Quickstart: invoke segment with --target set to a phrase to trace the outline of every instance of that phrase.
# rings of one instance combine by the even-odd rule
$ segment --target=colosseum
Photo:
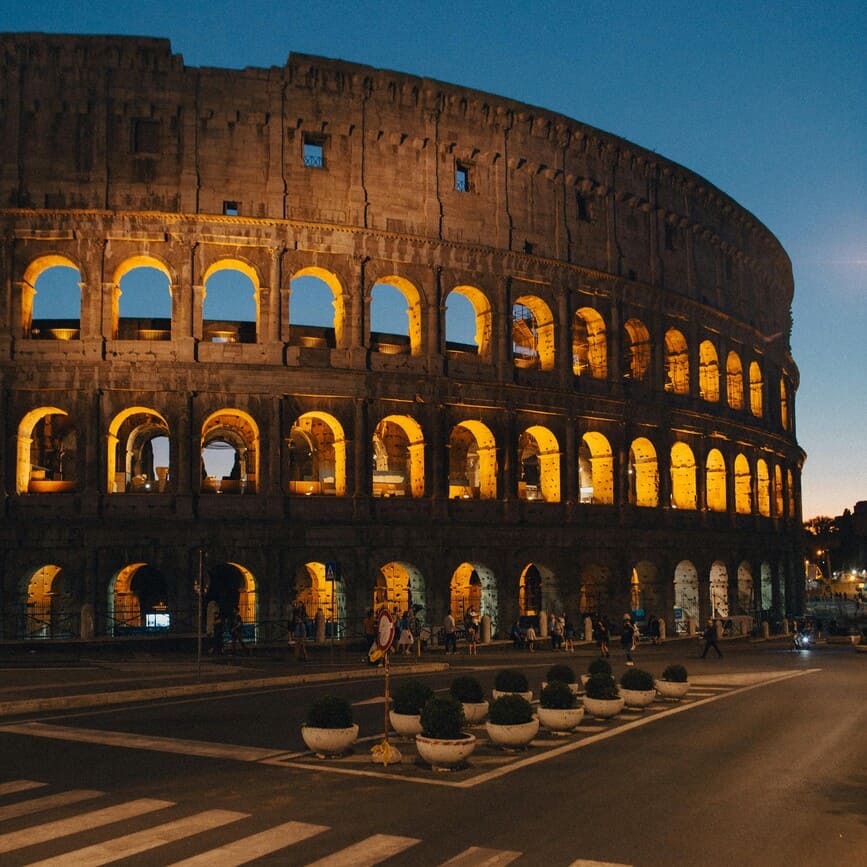
[[[285,641],[289,612],[300,599],[337,639],[357,639],[368,607],[415,608],[429,625],[477,608],[494,637],[549,612],[564,612],[581,626],[585,615],[659,617],[672,634],[708,616],[776,619],[798,611],[803,602],[800,477],[804,456],[796,441],[794,401],[799,375],[789,349],[793,281],[790,261],[776,238],[755,217],[705,179],[649,150],[551,111],[430,79],[295,53],[280,68],[188,68],[165,39],[4,33],[0,93],[0,270],[0,384],[2,519],[0,523],[0,639],[118,637],[147,633],[195,634],[203,600],[241,613],[255,641]]]

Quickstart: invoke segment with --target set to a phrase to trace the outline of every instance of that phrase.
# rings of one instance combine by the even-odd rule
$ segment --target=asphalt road
[[[570,738],[543,735],[526,751],[512,754],[480,747],[464,772],[437,773],[414,762],[412,745],[392,738],[406,761],[386,768],[371,761],[369,750],[383,731],[382,677],[341,681],[326,687],[353,700],[362,735],[351,756],[324,761],[305,753],[299,728],[312,697],[324,690],[322,684],[288,684],[123,705],[50,712],[0,719],[0,864],[36,863],[158,865],[182,862],[216,865],[247,863],[295,865],[502,865],[736,865],[867,864],[867,657],[846,646],[821,646],[807,654],[792,653],[782,641],[757,646],[738,641],[724,643],[725,659],[699,660],[692,641],[639,649],[637,664],[658,675],[670,660],[686,663],[693,686],[686,701],[626,715],[609,723],[589,720]],[[496,670],[522,666],[536,692],[550,664],[567,661],[580,673],[592,657],[589,650],[574,655],[493,653],[449,658],[453,670],[424,676],[434,688],[445,689],[458,670],[472,670],[489,691]],[[405,660],[391,666],[392,682],[405,675]],[[625,669],[614,651],[615,675]]]

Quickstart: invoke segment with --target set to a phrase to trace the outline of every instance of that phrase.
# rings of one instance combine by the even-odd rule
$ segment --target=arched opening
[[[26,268],[20,287],[21,323],[23,337],[37,339],[71,340],[80,338],[81,296],[81,274],[76,265],[65,257],[56,255],[38,257]]]
[[[676,566],[674,576],[674,624],[676,633],[684,633],[688,631],[689,619],[698,623],[700,613],[699,606],[699,582],[697,569],[692,562],[684,560]]]
[[[672,446],[670,457],[671,465],[671,507],[678,509],[695,510],[697,506],[697,473],[696,462],[692,450],[686,443],[678,442]]]
[[[709,339],[701,342],[699,349],[699,384],[700,396],[706,401],[714,403],[719,402],[719,389],[720,383],[718,354],[714,345]]]
[[[492,331],[492,311],[490,303],[486,295],[475,286],[461,285],[453,288],[446,298],[445,323],[446,351],[474,354],[487,361],[491,359]]]
[[[659,478],[656,452],[652,443],[647,438],[638,438],[633,441],[629,451],[628,475],[629,479],[629,504],[639,507],[658,507]]]
[[[26,414],[19,425],[17,438],[16,493],[57,493],[77,491],[77,430],[65,411],[55,407],[40,407]]]
[[[307,495],[329,495],[344,496],[346,492],[346,443],[343,428],[335,417],[326,413],[316,411],[303,414],[293,423],[287,443],[289,451],[289,493]]]
[[[346,301],[343,287],[334,273],[318,267],[310,267],[298,270],[290,282],[289,320],[290,324],[290,342],[294,345],[313,347],[333,347],[344,345],[344,333],[346,314]]]
[[[580,439],[578,459],[580,503],[614,504],[614,458],[610,444],[605,436],[597,432],[587,432]]]
[[[749,369],[750,401],[750,408],[753,415],[757,418],[761,418],[763,414],[763,379],[761,367],[757,361],[751,361]]]
[[[231,409],[222,409],[210,415],[203,424],[201,443],[201,494],[232,494],[255,493],[257,489],[259,445],[258,427],[249,415],[239,410]]]
[[[407,562],[391,561],[380,567],[375,577],[373,599],[373,607],[375,612],[385,607],[393,614],[398,616],[411,610],[418,614],[425,609],[425,582],[422,574],[417,567]]]
[[[784,376],[780,378],[780,417],[781,425],[784,430],[789,430],[788,392],[787,384]]]
[[[632,570],[630,578],[630,608],[634,623],[643,620],[650,615],[662,610],[663,594],[662,589],[659,585],[658,570],[652,562],[643,560],[636,563]]]
[[[529,563],[523,570],[520,576],[518,597],[519,613],[524,625],[532,621],[534,626],[539,627],[539,615],[560,608],[557,591],[556,581],[550,569],[537,563]]]
[[[784,513],[782,470],[779,464],[775,464],[774,469],[773,500],[774,500],[774,517],[782,517]]]
[[[752,513],[752,477],[748,461],[743,454],[739,453],[735,458],[734,469],[735,501],[735,509],[737,514],[744,514],[748,515]]]
[[[243,622],[243,636],[245,641],[256,641],[258,625],[258,596],[256,582],[251,572],[240,564],[232,562],[225,562],[207,566],[203,601],[206,607],[212,600],[217,603],[223,621],[227,629],[232,625],[235,610],[239,613]]]
[[[763,613],[768,614],[773,610],[773,592],[772,588],[773,580],[771,565],[767,561],[763,561],[760,567],[761,603],[761,608]]]
[[[637,382],[642,382],[646,380],[650,369],[651,361],[651,349],[649,332],[644,323],[637,319],[633,318],[628,320],[623,326],[622,343],[623,362],[622,366],[623,378]]]
[[[26,580],[26,604],[23,636],[27,639],[68,638],[77,636],[79,632],[77,601],[67,584],[62,568],[54,564],[45,564],[31,574]]]
[[[124,261],[113,276],[113,292],[111,300],[112,334],[116,339],[129,340],[171,340],[172,298],[171,275],[164,264],[151,256],[137,256]]]
[[[128,565],[118,572],[109,586],[108,603],[108,631],[115,636],[169,631],[173,625],[169,596],[168,583],[165,576],[159,569],[145,562],[137,562]]]
[[[761,458],[756,461],[756,475],[757,507],[759,514],[766,517],[770,517],[771,511],[771,500],[770,475],[767,462]]]
[[[555,365],[555,345],[554,322],[550,308],[542,299],[535,296],[520,296],[512,305],[512,332],[513,362],[516,367],[532,369],[553,370]]]
[[[726,470],[724,458],[719,450],[714,448],[709,451],[706,462],[706,489],[707,507],[709,511],[718,512],[725,512],[727,508]]]
[[[317,614],[321,609],[325,622],[326,638],[340,638],[344,637],[347,612],[345,583],[339,575],[335,575],[333,580],[328,580],[326,564],[322,562],[308,562],[296,569],[295,584],[295,599],[303,603],[309,619],[308,630],[312,632],[311,624],[315,623]]]
[[[737,603],[738,613],[742,615],[754,615],[756,606],[753,577],[751,568],[748,562],[744,561],[738,566],[737,585]]]
[[[715,561],[711,567],[709,579],[709,593],[710,615],[715,618],[727,618],[729,614],[728,589],[728,576],[726,566],[720,561]]]
[[[131,407],[119,413],[111,422],[107,436],[107,491],[111,493],[134,492],[139,493],[164,492],[170,479],[170,445],[168,424],[158,412],[146,407]]]
[[[384,497],[401,496],[420,497],[424,496],[425,481],[424,472],[424,443],[422,429],[416,421],[408,416],[391,415],[381,420],[374,431],[372,444],[373,448],[373,488],[372,493],[374,497]]]
[[[740,357],[735,351],[730,351],[727,358],[726,370],[727,382],[727,396],[729,408],[740,410],[744,408],[744,394],[743,371]]]
[[[421,297],[418,289],[406,279],[392,275],[377,281],[372,288],[370,306],[371,340],[371,349],[386,354],[406,354],[419,355],[422,351],[422,324]]]
[[[496,444],[492,432],[480,421],[466,420],[457,425],[452,429],[449,440],[449,499],[495,499],[497,495],[497,463]]]
[[[491,635],[496,634],[498,619],[498,600],[497,587],[492,571],[481,563],[464,562],[459,565],[452,575],[450,586],[450,610],[457,623],[464,622],[468,612],[472,610],[480,616],[489,616],[491,621]]]
[[[532,500],[543,500],[547,502],[560,502],[560,452],[558,443],[552,432],[541,426],[532,426],[523,432],[518,438],[518,456],[520,471],[517,494],[519,499]]]
[[[256,270],[246,263],[235,259],[225,259],[215,263],[208,268],[203,277],[203,340],[216,343],[256,343],[260,316],[260,281]]]
[[[682,333],[676,329],[669,329],[665,336],[665,390],[673,393],[685,395],[689,393],[690,384],[689,377],[689,362],[687,341]]]
[[[572,331],[572,354],[573,372],[575,376],[589,376],[594,379],[606,379],[608,374],[606,325],[603,317],[594,309],[585,307],[576,310],[573,318]]]

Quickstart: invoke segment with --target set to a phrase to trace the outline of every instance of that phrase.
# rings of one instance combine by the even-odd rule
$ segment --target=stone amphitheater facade
[[[792,266],[778,241],[755,217],[706,180],[654,152],[556,113],[435,80],[295,53],[282,68],[189,68],[163,39],[9,34],[0,36],[0,227],[0,419],[2,638],[121,635],[156,629],[192,632],[199,604],[215,599],[226,615],[237,605],[261,641],[284,638],[293,601],[340,623],[338,637],[357,636],[369,606],[418,607],[429,624],[476,607],[502,636],[516,618],[563,611],[580,624],[583,614],[659,616],[671,631],[711,614],[785,617],[803,604],[800,474],[804,456],[795,438],[796,366],[789,351]],[[225,471],[211,469],[220,448],[231,462]]]

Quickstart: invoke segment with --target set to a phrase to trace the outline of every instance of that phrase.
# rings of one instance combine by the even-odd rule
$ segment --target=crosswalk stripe
[[[107,842],[90,846],[31,864],[30,867],[59,867],[72,864],[76,867],[99,867],[208,830],[248,817],[248,814],[222,810],[211,810],[160,825],[146,830],[115,838]]]
[[[172,802],[149,799],[140,799],[118,805],[93,811],[69,818],[43,824],[37,827],[29,828],[0,835],[0,853],[13,851],[126,819],[168,807],[173,806]]]
[[[491,849],[473,846],[442,864],[441,867],[490,867],[498,867],[509,864],[521,856],[521,852]]]
[[[105,794],[101,791],[89,790],[71,790],[11,804],[0,807],[0,821],[45,811],[59,806],[63,806],[95,798]]]
[[[567,867],[631,867],[631,865],[625,864],[618,862],[602,862],[593,860],[579,859],[572,862]]]
[[[327,826],[291,821],[262,832],[175,863],[169,867],[235,867],[249,862],[328,830]]]
[[[309,867],[371,867],[422,841],[414,838],[380,834],[376,834],[358,843],[343,849],[306,866]]]
[[[46,783],[27,780],[18,780],[5,783],[0,783],[0,796],[17,793],[35,788],[44,787]]]

